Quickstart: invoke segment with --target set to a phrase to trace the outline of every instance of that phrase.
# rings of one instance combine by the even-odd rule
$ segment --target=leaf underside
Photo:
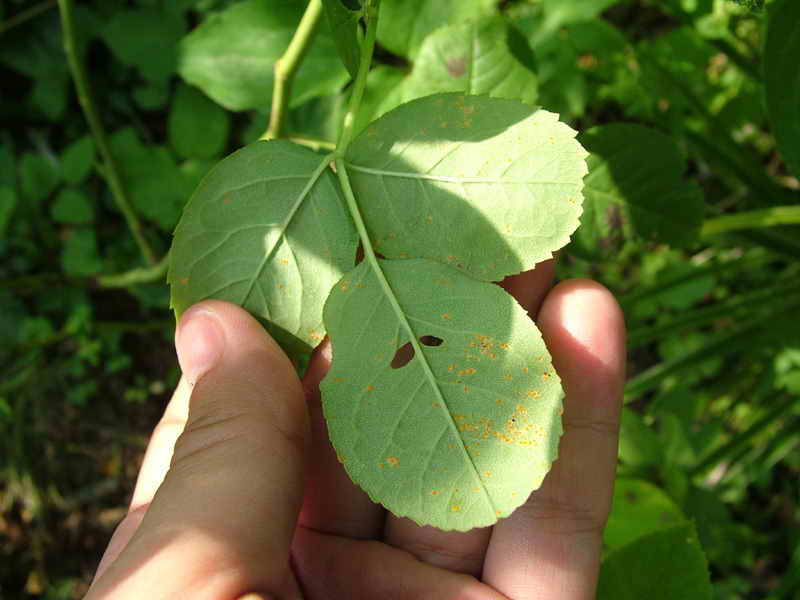
[[[374,267],[365,260],[335,286],[325,306],[325,320],[333,345],[333,364],[322,385],[324,411],[332,443],[351,478],[394,514],[448,530],[463,530],[491,524],[513,512],[538,487],[556,456],[561,429],[561,385],[538,329],[513,298],[496,285],[476,280],[453,268],[427,259],[378,262],[389,286],[382,286]],[[412,351],[413,355],[403,366],[397,366],[397,354]]]
[[[352,185],[375,247],[386,258],[423,257],[454,266],[479,279],[493,282],[536,266],[566,244],[579,223],[586,152],[575,139],[576,132],[558,120],[558,115],[510,100],[459,94],[440,94],[408,102],[380,118],[359,135],[350,146],[346,157]]]
[[[172,303],[178,316],[192,304],[210,298],[226,300],[242,306],[265,322],[268,329],[294,358],[309,351],[323,339],[322,309],[331,286],[354,264],[358,237],[341,198],[338,183],[320,156],[309,150],[285,141],[271,141],[252,144],[225,159],[204,180],[189,202],[175,234],[168,280],[172,285]]]

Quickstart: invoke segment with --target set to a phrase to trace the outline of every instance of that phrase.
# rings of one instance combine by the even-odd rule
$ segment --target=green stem
[[[317,31],[323,8],[320,0],[311,0],[307,6],[302,18],[284,54],[274,64],[274,82],[271,113],[269,127],[263,138],[270,139],[285,137],[286,122],[288,113],[292,87],[295,75],[311,45]]]
[[[790,410],[799,400],[795,397],[790,395],[776,405],[748,428],[734,437],[727,443],[710,454],[691,470],[690,475],[695,476],[703,475],[728,458],[736,454],[741,450],[755,437],[779,419],[782,415]]]
[[[340,137],[337,144],[337,153],[342,156],[346,153],[348,147],[353,138],[357,112],[358,112],[366,86],[368,73],[370,68],[375,45],[380,0],[368,0],[365,10],[365,18],[367,26],[366,34],[361,46],[361,53],[358,72],[353,87],[348,105],[348,109],[344,117],[343,125]]]
[[[126,272],[117,274],[98,276],[95,281],[98,287],[103,288],[124,288],[137,284],[154,282],[164,278],[169,265],[169,252],[159,262],[149,267],[132,269]]]
[[[288,135],[288,139],[296,144],[304,146],[316,151],[334,151],[336,148],[336,144],[327,140],[301,134],[295,134],[290,132]]]
[[[125,192],[118,167],[113,157],[108,140],[91,93],[86,72],[80,58],[75,39],[72,0],[58,0],[61,18],[64,44],[68,62],[76,88],[79,101],[103,161],[106,178],[116,204],[123,215],[138,247],[147,263],[153,266],[157,261],[154,252],[145,238],[141,224]]]
[[[16,27],[21,25],[30,20],[49,10],[57,5],[57,0],[47,0],[18,13],[9,18],[4,22],[0,24],[0,35],[1,35]]]
[[[800,224],[800,206],[778,206],[770,208],[720,216],[705,221],[701,230],[701,236],[706,237],[738,230]]]

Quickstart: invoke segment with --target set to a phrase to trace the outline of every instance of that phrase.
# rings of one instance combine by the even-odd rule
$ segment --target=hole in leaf
[[[435,336],[427,335],[421,337],[420,341],[423,345],[431,347],[435,347],[439,346],[444,343],[444,340]]]
[[[399,348],[396,353],[390,364],[393,369],[398,369],[407,365],[415,356],[415,352],[413,347],[410,342],[409,342]]]

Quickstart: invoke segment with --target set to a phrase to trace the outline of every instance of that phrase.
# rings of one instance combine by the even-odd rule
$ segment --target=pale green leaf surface
[[[170,143],[178,155],[187,158],[210,158],[222,153],[226,145],[230,126],[230,119],[228,113],[197,90],[184,84],[178,87],[170,109],[168,120],[168,131]]]
[[[358,24],[361,14],[361,10],[352,10],[341,0],[322,0],[332,35],[342,61],[352,76],[356,76],[360,60],[360,48],[358,34]]]
[[[172,304],[178,315],[198,301],[209,298],[226,300],[242,306],[265,322],[269,330],[295,358],[320,342],[325,334],[322,319],[323,305],[331,287],[354,264],[357,240],[354,227],[341,199],[338,184],[320,156],[305,148],[283,141],[256,142],[226,158],[205,178],[187,205],[174,236],[168,280],[172,287]]]
[[[599,600],[684,600],[711,600],[713,595],[708,572],[707,562],[694,527],[691,523],[685,523],[654,532],[618,549],[607,556],[601,567],[597,596]]]
[[[622,547],[650,533],[675,525],[685,520],[679,508],[665,492],[648,481],[633,478],[619,477],[615,482],[612,510],[603,535],[603,542],[607,549],[612,550]]]
[[[187,82],[198,87],[219,104],[231,110],[265,109],[270,106],[274,77],[273,70],[275,62],[286,50],[303,13],[304,3],[291,0],[274,0],[270,2],[259,0],[245,0],[214,14],[182,40],[180,45],[179,72]],[[347,71],[338,58],[335,44],[325,25],[318,33],[294,80],[291,104],[295,106],[313,97],[330,93],[340,88],[348,79]]]
[[[324,411],[333,445],[351,478],[392,513],[447,530],[463,530],[490,525],[519,507],[541,483],[557,453],[561,427],[562,389],[539,331],[518,303],[498,286],[476,280],[451,267],[423,259],[400,261],[378,261],[389,287],[384,287],[367,259],[336,284],[325,306],[325,320],[333,347],[333,364],[322,385]],[[419,349],[406,365],[392,368],[395,353],[413,339]],[[443,341],[440,345],[429,345],[430,335]]]
[[[800,54],[800,4],[795,0],[780,0],[771,8],[764,58],[764,79],[767,105],[775,136],[782,155],[788,167],[796,176],[800,177],[800,70],[797,65]]]
[[[460,268],[481,280],[494,281],[531,268],[565,245],[580,222],[582,180],[586,172],[585,151],[575,139],[576,132],[559,121],[557,115],[510,100],[458,94],[443,94],[412,101],[384,115],[356,138],[347,152],[348,173],[375,248],[386,258],[424,257]]]
[[[95,148],[93,140],[91,136],[87,135],[70,144],[65,150],[61,158],[61,171],[63,180],[68,183],[73,184],[77,184],[83,182],[90,173],[92,169],[95,156]]]
[[[377,36],[380,43],[395,54],[413,59],[415,58],[425,38],[433,31],[447,24],[452,24],[495,14],[497,3],[493,0],[382,0]]]
[[[590,253],[611,252],[626,238],[631,237],[676,245],[688,245],[697,239],[704,214],[704,203],[702,191],[696,184],[684,181],[685,162],[676,143],[668,136],[638,124],[613,124],[596,127],[579,135],[581,142],[591,154],[588,160],[589,170],[584,189],[585,202],[581,228],[576,233],[576,245]]]
[[[415,60],[412,72],[400,85],[399,91],[386,98],[377,114],[382,114],[402,103],[435,93],[446,92],[462,92],[469,95],[487,94],[493,97],[515,99],[530,104],[535,103],[538,94],[537,77],[533,71],[518,60],[509,47],[510,26],[501,17],[488,17],[479,20],[442,27],[425,38]],[[521,43],[528,44],[523,38]]]

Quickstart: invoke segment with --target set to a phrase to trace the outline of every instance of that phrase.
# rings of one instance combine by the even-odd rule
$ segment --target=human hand
[[[317,349],[301,386],[286,356],[257,322],[242,309],[221,301],[206,301],[185,312],[175,339],[183,377],[150,442],[128,514],[113,536],[87,598],[233,600],[256,598],[280,600],[417,600],[586,600],[594,597],[604,523],[609,513],[617,451],[617,434],[624,376],[624,326],[621,311],[608,290],[586,279],[564,282],[550,290],[554,265],[550,261],[529,272],[507,279],[504,285],[537,320],[566,391],[563,435],[558,458],[543,484],[518,510],[492,527],[463,532],[445,532],[390,515],[350,482],[328,441],[317,388],[331,360],[328,343]]]

